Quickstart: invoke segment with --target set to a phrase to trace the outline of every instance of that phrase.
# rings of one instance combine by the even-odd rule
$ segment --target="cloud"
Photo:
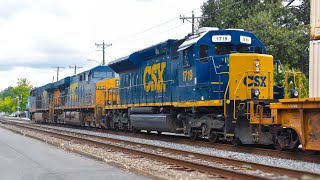
[[[98,65],[94,62],[87,62],[86,59],[94,59],[98,61],[102,61],[102,51],[94,51],[98,49],[94,44],[99,43],[103,40],[107,43],[111,43],[114,45],[106,49],[106,62],[110,61],[128,54],[132,52],[169,39],[176,38],[183,38],[191,29],[191,25],[187,23],[183,24],[178,16],[197,8],[199,14],[200,6],[205,0],[196,1],[192,0],[164,0],[160,1],[148,0],[128,0],[116,1],[94,0],[20,0],[0,0],[0,90],[17,82],[17,78],[27,77],[36,85],[43,83],[52,81],[52,76],[56,74],[51,67],[54,66],[64,66],[75,65],[89,68]],[[165,24],[144,33],[138,33],[174,18],[176,18]],[[61,77],[72,75],[72,70],[66,68],[61,74]],[[84,72],[85,68],[79,70]]]

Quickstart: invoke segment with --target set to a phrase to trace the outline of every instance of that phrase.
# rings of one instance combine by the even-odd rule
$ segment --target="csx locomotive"
[[[184,134],[192,139],[207,138],[212,142],[216,142],[220,140],[230,141],[234,144],[254,144],[273,145],[278,149],[296,149],[301,143],[304,150],[320,150],[320,99],[301,99],[299,89],[292,89],[290,95],[293,99],[282,99],[288,90],[274,81],[274,61],[272,56],[266,54],[266,49],[262,42],[252,33],[239,29],[220,30],[216,28],[200,28],[198,32],[179,40],[170,39],[166,41],[135,52],[125,57],[112,61],[106,66],[99,66],[93,69],[42,87],[32,90],[30,101],[32,119],[36,121],[45,121],[96,126],[115,129],[134,131],[147,130],[145,131],[170,132]],[[115,72],[119,75],[117,79]]]

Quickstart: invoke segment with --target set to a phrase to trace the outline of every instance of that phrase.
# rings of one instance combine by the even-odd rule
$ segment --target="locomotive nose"
[[[229,59],[230,65],[229,64],[230,78],[230,99],[238,100],[253,99],[273,99],[273,57],[269,55],[261,54],[231,54]]]

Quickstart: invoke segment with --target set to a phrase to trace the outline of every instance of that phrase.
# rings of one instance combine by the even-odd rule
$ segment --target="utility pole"
[[[55,67],[51,67],[57,69],[57,82],[59,79],[59,72],[61,68],[65,68],[61,66],[57,66]]]
[[[208,17],[195,17],[194,12],[193,10],[192,12],[192,16],[191,17],[187,17],[180,15],[180,19],[184,20],[183,21],[183,24],[185,20],[186,20],[192,24],[192,34],[194,34],[195,30],[195,20],[197,19],[201,19],[206,18]],[[190,18],[191,20],[192,21],[189,20]]]
[[[74,75],[76,75],[77,68],[78,69],[82,68],[82,66],[79,66],[75,65],[76,66],[69,66],[69,68],[74,68]]]
[[[109,47],[107,46],[112,46],[112,43],[108,44],[106,44],[105,45],[104,40],[102,44],[95,43],[95,44],[97,47],[101,47],[103,52],[103,60],[102,65],[105,65],[105,48]]]

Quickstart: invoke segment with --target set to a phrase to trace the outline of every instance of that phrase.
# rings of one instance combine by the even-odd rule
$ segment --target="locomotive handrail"
[[[247,80],[248,78],[248,73],[251,72],[257,72],[254,70],[246,70],[248,71],[244,72],[241,78],[241,79],[238,84],[237,87],[234,92],[234,97],[233,102],[234,100],[234,106],[233,117],[236,121],[237,120],[236,113],[236,94],[239,89],[240,85],[242,82],[245,75],[247,76]],[[263,73],[268,73],[268,77],[270,80],[270,71],[259,71]],[[247,82],[246,93],[246,98],[244,99],[248,99],[248,84]],[[268,97],[270,97],[269,87],[268,90]]]
[[[299,89],[298,98],[301,98],[302,91],[302,87],[305,92],[305,90],[302,83],[301,76],[302,73],[300,72],[291,72],[287,71],[286,73],[285,71],[285,77],[284,94],[286,100],[288,97],[288,90],[289,86],[288,82],[289,74],[293,74],[294,78],[293,77],[294,85],[295,87]],[[297,85],[295,76],[297,75],[298,87]]]
[[[226,98],[230,83],[230,76],[229,78],[228,83],[225,91],[224,98],[224,115],[226,118]],[[229,72],[225,72],[222,74],[229,74],[230,75],[230,73]]]

